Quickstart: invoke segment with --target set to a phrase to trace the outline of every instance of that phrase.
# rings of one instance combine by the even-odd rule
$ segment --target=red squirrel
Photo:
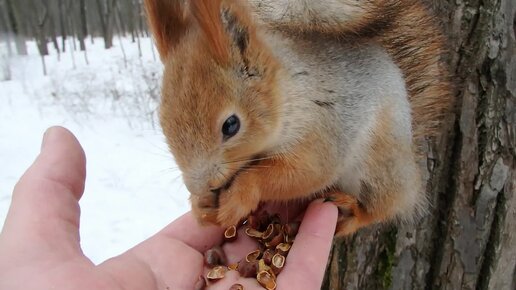
[[[444,43],[436,23],[421,3],[415,0],[354,1],[348,0],[314,1],[274,0],[144,0],[149,21],[164,67],[160,120],[167,141],[189,191],[193,212],[202,224],[234,225],[258,208],[262,202],[308,200],[321,196],[328,197],[339,207],[341,214],[337,228],[337,235],[349,235],[368,224],[389,221],[409,221],[425,210],[426,200],[417,161],[420,156],[417,145],[424,136],[434,136],[442,119],[451,108],[452,97],[447,69],[439,62]]]

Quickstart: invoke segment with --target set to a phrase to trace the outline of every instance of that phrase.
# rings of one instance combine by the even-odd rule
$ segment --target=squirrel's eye
[[[222,132],[224,136],[224,140],[226,140],[232,137],[237,134],[240,128],[240,122],[239,118],[235,115],[232,115],[225,121],[222,128]]]

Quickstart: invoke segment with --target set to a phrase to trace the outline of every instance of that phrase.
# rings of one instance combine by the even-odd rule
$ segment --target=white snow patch
[[[123,42],[127,58],[125,63],[118,39],[112,49],[104,50],[102,39],[94,39],[94,44],[88,43],[88,65],[83,52],[75,51],[72,57],[69,49],[59,57],[55,51],[45,58],[48,74],[44,77],[41,60],[34,42],[29,42],[29,56],[6,58],[6,46],[0,46],[0,68],[9,68],[11,80],[5,81],[0,74],[0,178],[0,225],[5,219],[15,183],[38,154],[42,135],[49,126],[60,125],[70,129],[77,137],[83,146],[87,156],[87,177],[85,193],[81,201],[81,241],[85,254],[97,263],[125,251],[153,234],[189,209],[188,194],[167,147],[156,117],[156,110],[162,66],[154,51],[149,38],[142,38],[142,58],[139,57],[138,45],[125,38]]]

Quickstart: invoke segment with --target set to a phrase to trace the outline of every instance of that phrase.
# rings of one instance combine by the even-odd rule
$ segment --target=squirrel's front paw
[[[248,216],[251,212],[257,209],[260,201],[260,193],[259,189],[250,173],[245,172],[237,176],[229,188],[225,190],[221,191],[219,199],[219,208],[217,218],[217,222],[222,226],[229,226],[237,224],[244,218]]]
[[[200,224],[204,225],[213,224],[217,224],[218,200],[218,196],[210,192],[204,195],[198,196],[200,195],[191,195],[190,199],[192,206],[192,211],[194,215],[197,219]]]

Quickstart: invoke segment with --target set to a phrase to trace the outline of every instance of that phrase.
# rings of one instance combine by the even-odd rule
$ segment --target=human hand
[[[45,134],[41,152],[35,162],[26,172],[15,187],[10,208],[0,238],[0,289],[55,289],[96,290],[137,289],[178,289],[191,290],[200,275],[206,271],[203,261],[203,252],[220,243],[223,229],[216,227],[200,227],[189,212],[152,237],[126,252],[99,265],[95,265],[82,253],[79,236],[79,219],[80,211],[78,202],[83,193],[85,177],[85,156],[80,144],[70,132],[63,128],[53,127]],[[337,210],[333,204],[318,201],[311,204],[305,214],[304,219],[283,271],[278,278],[278,289],[314,290],[320,288],[337,218]],[[239,278],[237,272],[230,271],[225,279],[211,285],[209,289],[227,289],[235,283],[242,283],[246,289],[263,289],[252,279]],[[228,259],[234,260],[244,253],[250,245],[247,239],[224,246]]]

